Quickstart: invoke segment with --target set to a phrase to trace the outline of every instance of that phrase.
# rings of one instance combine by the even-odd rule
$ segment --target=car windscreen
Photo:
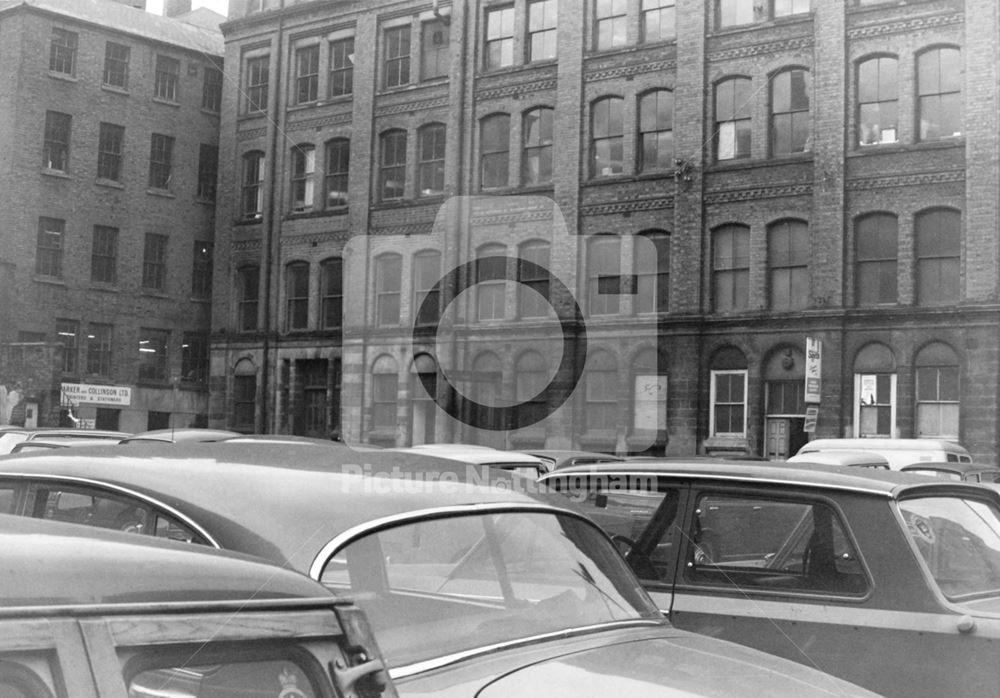
[[[900,502],[899,507],[908,532],[941,592],[950,600],[959,601],[988,596],[1000,596],[1000,510],[989,501],[955,496],[938,496],[907,499]]]
[[[320,579],[336,591],[352,595],[368,614],[375,634],[390,665],[397,667],[534,636],[611,622],[662,617],[605,536],[593,525],[576,517],[534,512],[505,512],[454,516],[409,522],[355,539],[327,563]]]

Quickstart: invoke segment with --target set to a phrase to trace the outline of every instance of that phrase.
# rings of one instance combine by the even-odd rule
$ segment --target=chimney
[[[191,12],[192,8],[192,0],[164,0],[164,9],[163,14],[167,17],[176,17]]]

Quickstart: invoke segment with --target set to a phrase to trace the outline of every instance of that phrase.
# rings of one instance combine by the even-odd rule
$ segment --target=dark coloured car
[[[601,462],[620,462],[625,459],[615,455],[598,452],[574,450],[542,449],[526,450],[520,452],[542,459],[548,471],[572,465],[580,465]]]
[[[653,598],[675,626],[738,642],[824,670],[891,697],[998,696],[1000,687],[1000,492],[977,485],[945,481],[882,469],[692,461],[643,461],[566,468],[541,479],[579,503],[615,540]]]
[[[907,472],[933,476],[943,479],[985,483],[1000,483],[1000,468],[994,465],[966,462],[922,462],[922,463],[905,466],[900,470]]]
[[[362,611],[351,601],[332,597],[322,586],[305,577],[241,555],[52,522],[0,515],[0,599],[0,696],[7,698],[125,698],[219,698],[241,696],[320,698],[359,696],[396,696]]]
[[[536,494],[533,480],[496,469],[395,451],[353,451],[346,447],[266,439],[215,443],[146,444],[139,448],[93,448],[9,457],[0,467],[0,502],[21,515],[72,520],[93,526],[112,526],[255,554],[318,579],[335,592],[354,599],[366,611],[399,693],[412,696],[634,696],[821,696],[870,695],[860,689],[795,663],[670,627],[603,532],[558,494]]]

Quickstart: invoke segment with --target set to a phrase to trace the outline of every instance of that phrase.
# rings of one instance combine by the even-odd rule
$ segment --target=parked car
[[[358,452],[316,444],[260,441],[145,445],[138,448],[102,447],[10,456],[0,468],[0,501],[21,515],[68,519],[92,526],[121,526],[158,536],[187,531],[190,541],[254,554],[307,574],[338,593],[355,599],[368,616],[399,693],[405,696],[604,696],[617,693],[633,696],[851,696],[872,694],[804,666],[744,647],[675,629],[662,616],[602,531],[559,495],[532,492],[534,481],[495,469],[474,470],[455,461],[390,450]]]
[[[889,470],[695,461],[688,463],[646,461],[567,467],[544,476],[541,482],[567,494],[613,537],[655,601],[677,627],[729,639],[824,670],[890,697],[1000,696],[1000,492],[979,485],[938,480]]]
[[[812,440],[803,445],[796,454],[804,456],[827,450],[858,450],[881,455],[887,459],[891,469],[898,470],[904,466],[913,463],[938,461],[955,462],[972,462],[971,454],[961,445],[951,441],[939,439],[909,438],[831,438]]]
[[[220,429],[199,428],[190,427],[186,428],[167,428],[135,433],[122,439],[119,443],[126,444],[152,441],[173,443],[185,441],[217,441],[240,436],[239,432]]]
[[[29,439],[13,445],[10,452],[15,453],[30,451],[96,445],[106,445],[110,442],[108,438],[99,438],[93,439],[77,437],[55,436],[50,436],[40,435],[39,437]]]
[[[803,465],[827,465],[881,469],[891,469],[887,458],[877,453],[859,450],[821,450],[797,454],[787,459],[787,463],[795,463]]]
[[[55,522],[0,515],[0,599],[0,694],[6,698],[50,698],[54,696],[218,698],[224,696],[266,695],[305,698],[357,695],[395,697],[382,658],[362,611],[351,600],[333,597],[321,585],[301,575],[240,555]]]
[[[445,444],[435,443],[392,449],[400,452],[427,455],[459,461],[471,465],[486,466],[517,473],[535,480],[547,471],[546,463],[539,458],[522,452],[502,450],[486,446],[467,444]]]
[[[130,435],[126,432],[88,429],[37,428],[12,428],[8,427],[0,431],[0,455],[7,454],[11,452],[16,444],[35,439],[49,440],[55,438],[64,440],[73,439],[102,440],[108,443],[117,443],[122,439]]]
[[[539,449],[535,450],[525,450],[519,452],[541,459],[547,470],[551,471],[565,466],[601,462],[620,462],[624,459],[616,455],[598,452],[574,450]]]
[[[945,479],[987,483],[1000,483],[1000,467],[992,465],[963,462],[929,462],[904,466],[901,471],[933,476]]]

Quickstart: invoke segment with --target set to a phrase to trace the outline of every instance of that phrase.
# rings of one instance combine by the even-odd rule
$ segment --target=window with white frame
[[[130,57],[130,47],[109,41],[105,46],[105,54],[103,72],[103,85],[123,89],[128,89],[128,72]]]
[[[522,159],[522,184],[529,186],[551,183],[553,174],[554,110],[547,107],[539,107],[525,112],[523,119],[522,136],[524,145]]]
[[[673,131],[674,97],[670,90],[654,90],[641,96],[639,100],[639,136],[640,140],[639,155],[639,171],[644,172],[674,168],[674,144]]]
[[[54,73],[58,73],[70,76],[75,75],[78,40],[78,35],[74,32],[59,28],[53,28],[50,43],[49,70]]]
[[[244,219],[260,219],[263,211],[263,182],[265,166],[265,154],[260,151],[250,151],[242,157],[243,166],[241,196],[241,214]]]
[[[750,157],[751,138],[752,94],[750,78],[734,77],[722,81],[715,86],[715,127],[713,133],[713,141],[716,160],[722,161]]]
[[[247,113],[259,113],[267,110],[269,85],[269,55],[260,55],[250,57],[246,59],[244,70],[244,79],[245,109]]]
[[[676,13],[675,0],[642,0],[641,11],[641,39],[643,43],[650,43],[676,40]]]
[[[486,14],[485,69],[495,69],[511,66],[514,62],[514,24],[515,14],[513,6],[488,9]]]
[[[620,239],[613,235],[596,235],[587,240],[586,278],[588,315],[592,316],[617,314],[620,310],[621,294],[626,290],[621,288],[621,262]]]
[[[895,356],[888,346],[874,341],[862,348],[854,360],[854,437],[897,437],[896,428],[896,392],[897,380]]]
[[[329,68],[330,70],[328,92],[330,97],[338,97],[353,94],[354,36],[332,40],[330,44]]]
[[[68,169],[68,165],[70,138],[72,117],[68,114],[54,111],[46,111],[43,141],[43,167],[65,173]]]
[[[745,369],[739,370],[711,370],[710,390],[711,394],[710,417],[710,432],[712,436],[731,436],[744,437],[746,433],[746,408],[748,373]]]
[[[919,54],[917,61],[919,140],[924,141],[931,141],[960,136],[963,130],[963,113],[961,88],[964,72],[959,48],[942,47],[929,50]]]
[[[440,195],[444,192],[445,172],[446,126],[441,123],[423,125],[418,132],[417,188],[420,196]]]
[[[627,44],[628,0],[596,0],[594,7],[594,44],[597,51],[605,50],[623,46]]]
[[[480,129],[480,186],[483,190],[504,187],[508,185],[509,165],[509,127],[510,117],[506,114],[493,114],[482,119]]]
[[[386,253],[377,257],[375,261],[375,301],[376,325],[380,327],[395,326],[400,323],[400,304],[402,260],[400,254]]]
[[[292,195],[292,208],[296,213],[311,209],[314,203],[315,147],[310,144],[301,144],[292,149],[292,179],[291,183]]]
[[[157,55],[154,79],[154,96],[158,99],[177,103],[180,74],[180,61],[172,57]]]
[[[421,80],[428,80],[447,76],[449,72],[450,36],[450,24],[443,18],[422,23],[421,32]]]
[[[624,157],[624,99],[617,97],[606,97],[593,102],[591,109],[591,168],[590,177],[602,177],[615,175],[623,173]]]
[[[921,349],[915,359],[916,381],[916,436],[959,440],[960,397],[960,376],[958,356],[952,349],[943,343],[935,342]]]
[[[35,273],[39,275],[54,278],[62,278],[63,246],[63,241],[65,230],[65,220],[44,217],[40,217],[38,226]]]
[[[295,52],[295,104],[301,104],[315,102],[318,98],[320,46],[317,44],[298,47]]]
[[[475,271],[477,308],[477,320],[484,321],[503,320],[505,316],[505,300],[507,284],[507,269],[506,250],[503,245],[495,244],[481,246],[476,253]]]
[[[348,179],[350,164],[350,141],[345,138],[336,138],[326,142],[326,163],[324,183],[326,208],[333,208],[347,206],[348,202]]]
[[[528,63],[532,62],[555,59],[557,54],[557,0],[531,0],[527,6],[527,39]]]
[[[810,74],[806,70],[797,68],[782,71],[771,78],[771,154],[777,156],[808,151],[810,147]]]
[[[395,129],[383,133],[380,138],[379,196],[382,201],[396,200],[404,198],[407,160],[407,134],[405,130]]]
[[[175,139],[171,136],[153,133],[151,137],[148,186],[157,189],[169,189],[172,177],[173,147]]]
[[[898,142],[898,92],[897,71],[898,61],[895,57],[881,56],[862,61],[858,66],[857,80],[858,100],[857,125],[858,135],[858,143],[862,146]]]
[[[385,29],[384,36],[385,49],[384,54],[384,87],[389,88],[399,87],[410,83],[410,39],[411,31],[409,25],[392,27]]]

